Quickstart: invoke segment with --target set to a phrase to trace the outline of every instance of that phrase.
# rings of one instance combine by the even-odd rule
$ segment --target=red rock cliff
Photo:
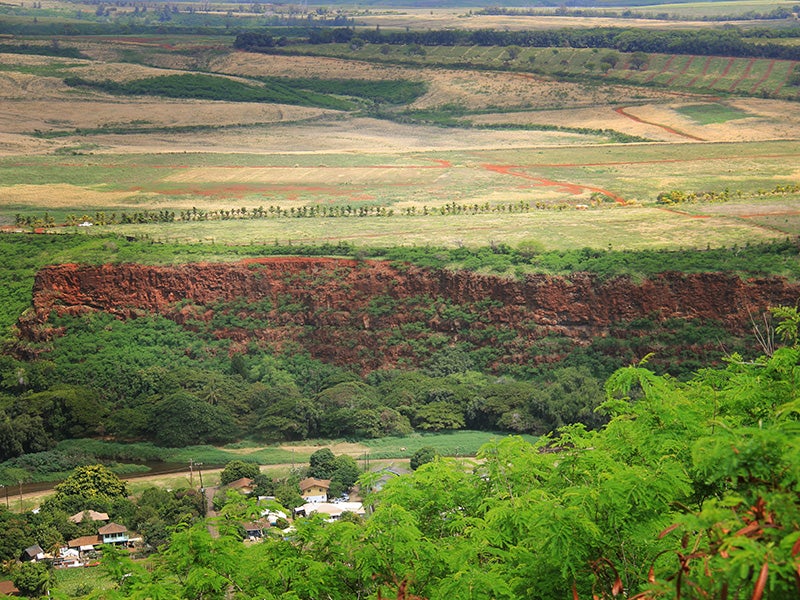
[[[531,359],[531,347],[546,336],[558,335],[580,344],[607,333],[611,326],[645,317],[662,321],[673,318],[715,320],[735,335],[750,331],[750,318],[771,306],[795,303],[800,294],[800,287],[779,278],[742,280],[732,275],[664,273],[636,283],[625,277],[603,280],[580,273],[568,278],[534,275],[518,281],[461,271],[431,270],[409,266],[399,269],[387,263],[317,258],[270,258],[218,264],[193,264],[171,267],[128,264],[95,266],[61,265],[44,268],[37,274],[33,296],[34,312],[20,327],[24,336],[36,338],[51,311],[69,314],[101,309],[126,318],[143,313],[160,313],[188,326],[212,322],[221,312],[250,317],[251,327],[219,326],[216,334],[238,341],[258,341],[279,346],[287,340],[299,341],[317,357],[343,364],[360,364],[364,370],[397,364],[400,358],[415,358],[409,341],[435,335],[501,350],[497,363],[547,359]]]

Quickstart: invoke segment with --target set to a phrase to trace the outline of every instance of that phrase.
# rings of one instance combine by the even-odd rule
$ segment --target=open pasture
[[[142,225],[118,225],[95,228],[86,235],[108,231],[139,237],[147,236],[155,241],[188,242],[210,242],[234,245],[248,243],[312,244],[349,242],[361,247],[412,246],[487,246],[501,242],[514,246],[523,241],[535,240],[548,250],[564,250],[586,247],[602,249],[638,249],[727,247],[783,239],[798,227],[798,215],[788,213],[780,218],[790,220],[781,228],[760,225],[759,221],[738,216],[692,215],[680,208],[632,207],[608,207],[584,211],[533,211],[526,213],[494,213],[486,215],[367,217],[241,220]]]
[[[2,213],[8,222],[18,210],[76,212],[78,217],[88,208],[110,211],[220,209],[278,206],[286,210],[306,205],[381,205],[400,213],[406,208],[440,207],[452,202],[468,205],[525,202],[532,206],[571,206],[591,203],[598,192],[622,203],[654,201],[659,192],[674,189],[692,191],[732,189],[748,194],[780,184],[796,183],[795,165],[800,153],[794,141],[739,144],[638,144],[582,146],[482,147],[411,152],[324,152],[268,155],[195,153],[106,155],[91,156],[7,158],[0,161],[0,191],[5,199]]]
[[[735,2],[726,3],[726,8],[714,10],[713,3],[692,3],[692,7],[680,10],[683,5],[650,5],[642,7],[612,7],[608,10],[619,13],[626,10],[651,14],[679,15],[683,19],[677,22],[668,18],[639,19],[623,18],[616,16],[597,16],[576,18],[556,14],[556,6],[549,9],[552,14],[531,16],[521,15],[490,15],[476,14],[479,9],[457,8],[409,8],[369,9],[356,14],[356,22],[372,28],[378,26],[384,29],[409,27],[413,29],[486,29],[509,30],[553,29],[574,27],[578,25],[586,27],[630,27],[660,29],[679,26],[684,27],[701,28],[719,26],[721,21],[704,21],[703,16],[740,15],[750,10],[769,12],[777,4],[754,0],[737,7]],[[776,3],[790,8],[795,2]],[[536,7],[537,11],[546,12],[548,7]]]

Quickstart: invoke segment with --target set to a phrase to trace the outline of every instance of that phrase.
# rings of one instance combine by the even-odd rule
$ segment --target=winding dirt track
[[[618,203],[623,205],[627,203],[624,198],[614,193],[602,188],[566,182],[561,182],[522,173],[516,170],[523,167],[512,165],[495,165],[485,164],[481,166],[486,169],[500,174],[513,176],[536,182],[536,186],[554,187],[558,188],[566,193],[577,195],[581,194],[585,191],[597,192],[605,195],[611,198]]]
[[[697,141],[705,141],[704,139],[690,134],[685,133],[668,126],[658,123],[645,120],[638,117],[626,111],[626,109],[631,107],[618,107],[613,110],[623,116],[640,123],[646,124],[660,128],[668,133]]]

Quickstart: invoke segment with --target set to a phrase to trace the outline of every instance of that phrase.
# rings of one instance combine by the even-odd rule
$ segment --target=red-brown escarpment
[[[94,266],[60,265],[44,268],[36,276],[33,313],[19,324],[24,337],[41,337],[49,313],[79,313],[98,309],[125,317],[157,312],[189,327],[212,326],[217,335],[237,342],[256,341],[279,347],[287,341],[298,341],[316,357],[342,364],[360,365],[363,370],[396,365],[400,359],[414,360],[413,339],[431,339],[468,342],[474,347],[491,347],[500,351],[494,362],[527,362],[555,359],[532,349],[546,336],[561,336],[576,344],[587,344],[594,336],[606,336],[610,327],[644,317],[661,321],[673,318],[714,320],[736,335],[750,331],[751,317],[774,305],[795,304],[800,295],[800,286],[779,278],[744,280],[731,275],[664,273],[636,283],[625,277],[602,280],[584,273],[563,277],[532,275],[519,281],[461,271],[433,270],[407,266],[400,268],[381,262],[289,257],[247,260],[239,263],[191,264],[171,267],[130,264]],[[239,322],[219,320],[222,313],[239,317]],[[246,316],[249,326],[240,325]]]

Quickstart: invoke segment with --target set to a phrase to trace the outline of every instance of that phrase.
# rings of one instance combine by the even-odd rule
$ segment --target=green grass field
[[[87,596],[89,594],[97,594],[103,591],[112,589],[116,585],[103,570],[93,566],[93,568],[78,568],[56,569],[52,571],[53,580],[52,588],[67,598]]]
[[[759,190],[770,190],[778,184],[797,183],[792,170],[800,153],[794,141],[777,142],[696,144],[631,144],[539,149],[428,152],[403,154],[225,155],[216,154],[154,155],[105,155],[62,158],[47,156],[0,160],[0,186],[22,181],[40,191],[26,204],[8,202],[0,208],[0,221],[13,224],[16,214],[50,214],[60,223],[71,212],[80,219],[101,210],[109,214],[134,213],[141,209],[186,212],[193,206],[201,209],[317,206],[381,206],[393,209],[393,217],[283,218],[221,220],[58,228],[88,235],[111,232],[159,241],[219,243],[318,243],[348,241],[364,247],[419,244],[484,246],[501,240],[512,245],[535,236],[548,250],[587,247],[625,249],[722,246],[773,239],[797,231],[798,216],[788,209],[766,221],[719,213],[700,219],[653,205],[661,191],[679,190],[694,192],[729,190],[743,212],[761,215]],[[692,119],[715,124],[740,117],[745,114],[725,104],[689,105],[681,112]],[[49,188],[66,184],[87,191],[95,200],[79,209],[49,204]],[[453,202],[466,206],[490,204],[495,211],[476,215],[421,216]],[[604,203],[585,211],[574,211],[575,204],[588,203],[598,188],[620,196],[635,207]],[[229,177],[237,172],[249,182],[232,188],[215,174]],[[527,202],[530,212],[508,213],[504,207]],[[418,216],[405,216],[405,207],[415,207]],[[285,179],[275,186],[271,178],[278,175]]]
[[[485,444],[508,436],[508,434],[476,431],[456,431],[452,432],[428,433],[416,433],[408,436],[398,437],[390,437],[373,440],[367,440],[360,442],[369,448],[369,457],[374,459],[387,458],[409,458],[419,449],[425,447],[433,447],[440,455],[457,457],[462,456],[475,456],[480,448]],[[533,436],[524,434],[523,438],[532,443],[537,439]]]
[[[675,109],[681,114],[700,124],[704,125],[718,123],[724,123],[733,120],[746,118],[750,115],[744,111],[728,106],[720,104],[697,104],[693,105],[688,105]]]

